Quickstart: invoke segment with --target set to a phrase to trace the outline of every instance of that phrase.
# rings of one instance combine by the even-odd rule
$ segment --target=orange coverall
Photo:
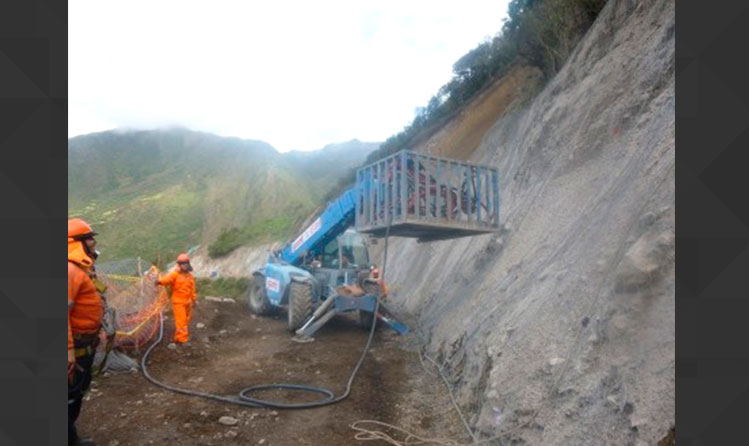
[[[93,265],[93,261],[84,252],[81,242],[68,239],[68,349],[74,349],[74,335],[81,335],[98,334],[103,314],[103,304],[94,284],[88,274],[89,268]]]
[[[80,412],[84,395],[88,389],[91,382],[93,361],[103,314],[103,302],[93,281],[89,276],[94,261],[85,253],[82,242],[69,238],[68,243],[68,351],[74,353],[77,369],[69,375],[68,384],[68,438],[69,444],[78,437],[75,424]]]
[[[174,343],[184,343],[189,341],[188,325],[191,319],[192,307],[196,300],[196,291],[194,278],[192,272],[182,272],[178,266],[164,277],[158,280],[159,284],[171,287],[172,293],[171,297],[175,322],[175,326]]]

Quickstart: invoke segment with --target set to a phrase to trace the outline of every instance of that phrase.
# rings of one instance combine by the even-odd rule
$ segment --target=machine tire
[[[274,313],[276,309],[271,303],[268,298],[265,289],[264,277],[256,273],[249,285],[247,298],[249,306],[251,312],[261,316],[270,315]]]
[[[359,325],[363,328],[369,330],[372,326],[374,322],[374,314],[363,310],[359,310]],[[362,283],[362,289],[369,295],[373,295],[377,296],[379,293],[379,288],[376,283],[367,282]]]
[[[313,290],[310,284],[295,282],[291,282],[289,286],[288,319],[288,329],[293,332],[302,327],[312,314],[313,308]]]

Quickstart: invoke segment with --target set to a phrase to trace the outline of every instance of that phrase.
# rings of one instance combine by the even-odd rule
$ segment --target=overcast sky
[[[415,1],[406,0],[224,1],[170,1],[158,0],[142,1],[70,0],[69,11],[69,137],[118,127],[143,128],[176,125],[223,135],[266,141],[280,151],[318,149],[327,144],[357,138],[364,141],[381,141],[403,129],[413,118],[416,107],[422,107],[451,77],[453,63],[471,49],[500,30],[509,0]]]

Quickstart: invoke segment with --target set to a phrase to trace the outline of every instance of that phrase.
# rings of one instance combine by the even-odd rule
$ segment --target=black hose
[[[374,334],[377,322],[377,313],[379,308],[380,296],[377,297],[375,304],[373,321],[367,341],[361,355],[348,380],[345,392],[337,398],[332,390],[297,384],[269,384],[252,386],[242,389],[237,396],[225,396],[175,387],[161,382],[152,377],[147,369],[146,362],[152,351],[163,339],[163,314],[160,314],[160,325],[158,338],[145,352],[141,360],[141,369],[145,378],[155,385],[170,391],[190,396],[200,397],[216,401],[250,407],[284,409],[303,409],[319,407],[334,404],[344,400],[349,396],[353,382],[370,347]],[[302,403],[291,403],[276,401],[272,401],[249,397],[248,394],[269,389],[283,389],[323,394],[328,397],[317,401]],[[383,263],[381,274],[381,281],[385,279],[387,260],[389,232],[392,221],[392,212],[386,227],[384,246]]]

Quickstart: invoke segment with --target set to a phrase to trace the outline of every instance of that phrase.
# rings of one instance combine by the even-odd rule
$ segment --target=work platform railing
[[[422,241],[440,240],[494,232],[499,229],[499,174],[496,168],[463,162],[404,150],[357,170],[355,224],[357,231],[378,236],[384,235],[389,221],[391,222],[390,234],[395,236],[414,237]]]

